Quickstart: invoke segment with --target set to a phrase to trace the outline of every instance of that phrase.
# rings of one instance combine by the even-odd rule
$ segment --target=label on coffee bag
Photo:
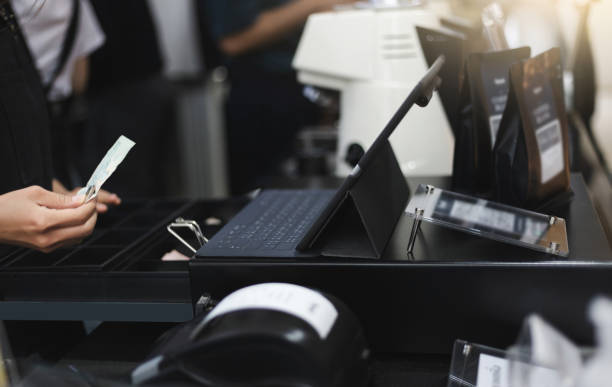
[[[492,143],[492,147],[493,149],[496,139],[497,133],[499,129],[500,123],[502,118],[502,114],[497,114],[499,115],[493,115],[489,117],[490,136],[491,136]]]
[[[531,125],[534,131],[539,152],[541,169],[540,182],[545,184],[558,174],[564,170],[564,164],[563,141],[560,123],[554,103],[555,103],[552,88],[544,74],[538,74],[525,90],[525,94],[527,105],[530,109],[529,116]]]
[[[557,119],[536,129],[536,135],[538,146],[540,152],[541,172],[541,183],[544,184],[550,180],[564,169],[564,163],[561,128],[559,120]]]
[[[492,149],[495,144],[496,138],[503,112],[505,108],[508,96],[509,85],[508,84],[508,65],[504,63],[483,63],[482,74],[482,79],[484,87],[485,98],[488,108],[490,136]]]

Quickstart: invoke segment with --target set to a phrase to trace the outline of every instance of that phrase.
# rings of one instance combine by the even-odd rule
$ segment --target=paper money
[[[77,194],[85,196],[85,201],[88,201],[96,197],[103,184],[114,172],[119,164],[123,161],[127,154],[135,144],[133,141],[122,135],[121,135],[111,148],[110,148],[93,173],[86,186],[81,189]]]

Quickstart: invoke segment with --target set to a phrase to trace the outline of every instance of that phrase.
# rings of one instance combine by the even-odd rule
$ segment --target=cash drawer
[[[166,226],[176,218],[181,217],[198,221],[205,235],[212,235],[236,212],[246,203],[246,197],[220,201],[200,201],[183,199],[171,200],[153,200],[147,199],[126,201],[120,206],[100,215],[94,233],[79,245],[69,248],[62,248],[47,254],[23,248],[15,248],[0,259],[0,320],[92,320],[115,321],[183,321],[191,319],[193,312],[188,265],[187,261],[162,261],[161,256],[174,249],[189,257],[192,252],[167,232]],[[221,225],[205,226],[205,218],[219,218]]]

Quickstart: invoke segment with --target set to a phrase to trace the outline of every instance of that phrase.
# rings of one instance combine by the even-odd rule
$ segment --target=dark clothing
[[[88,90],[94,93],[118,85],[122,85],[128,82],[145,80],[160,73],[163,65],[156,32],[151,13],[146,1],[138,0],[124,0],[120,1],[92,0],[91,3],[95,11],[102,29],[107,37],[104,45],[90,56],[91,75],[88,86]]]
[[[79,116],[79,105],[80,97],[72,97],[59,101],[48,102],[48,108],[50,115],[50,127],[53,162],[53,176],[61,182],[69,189],[83,186],[86,182],[85,174],[81,174],[76,165],[77,155],[82,148],[79,141],[82,130],[83,121],[87,118]]]
[[[39,185],[50,190],[52,174],[48,113],[46,107],[46,101],[38,73],[10,8],[7,2],[0,5],[0,195],[5,193],[33,185]],[[70,347],[83,337],[82,324],[71,323],[8,321],[5,324],[14,354],[20,357],[27,357],[36,351],[48,361],[57,360]],[[16,249],[12,246],[0,245],[0,259]]]
[[[125,135],[137,143],[121,166],[105,184],[105,188],[126,198],[160,196],[167,195],[173,184],[167,183],[163,171],[167,167],[173,170],[179,169],[176,159],[168,159],[176,147],[174,92],[171,83],[161,76],[163,62],[151,13],[147,1],[137,0],[108,1],[104,0],[92,0],[92,4],[106,37],[106,43],[90,56],[91,72],[87,95],[89,118],[87,127],[82,130],[82,149],[87,149],[87,154],[77,155],[82,175],[90,176],[99,161],[121,134]]]
[[[219,41],[224,37],[234,34],[252,25],[260,14],[267,10],[287,4],[290,0],[206,0],[206,11],[208,15],[209,29],[214,39]],[[293,72],[291,65],[293,55],[299,41],[301,31],[297,31],[289,34],[278,41],[265,47],[231,59],[226,58],[228,66],[238,65],[242,67],[249,67],[272,73],[284,73],[288,74]]]
[[[267,177],[281,175],[281,161],[292,155],[297,132],[304,126],[315,122],[318,114],[316,107],[302,96],[302,85],[298,84],[291,62],[300,37],[301,31],[297,28],[294,33],[289,34],[276,42],[232,58],[226,58],[231,87],[226,107],[226,120],[231,192],[236,194],[246,192],[260,186]],[[264,11],[287,4],[290,0],[252,0],[228,1],[206,0],[210,31],[217,41],[247,28],[254,23],[258,16]]]
[[[49,125],[45,99],[39,77],[27,46],[8,2],[0,4],[0,195],[32,185],[39,185],[47,189],[51,189],[51,155],[49,139]],[[15,248],[11,246],[0,245],[0,258],[5,256]]]
[[[51,188],[52,173],[48,115],[46,108],[46,102],[37,70],[8,3],[4,3],[0,8],[0,176],[0,194],[34,185],[39,185],[47,189]]]
[[[251,76],[231,77],[232,85],[226,107],[226,119],[231,190],[234,194],[244,193],[261,186],[268,177],[282,175],[281,166],[282,162],[293,154],[296,132],[305,125],[313,121],[317,114],[315,107],[302,96],[302,86],[297,83],[293,74],[283,75],[260,72]]]
[[[122,133],[137,143],[129,153],[125,161],[113,174],[103,187],[111,192],[116,192],[124,198],[166,196],[170,194],[172,188],[167,181],[166,168],[170,168],[175,174],[178,168],[177,159],[170,159],[170,155],[175,155],[176,142],[174,100],[172,85],[163,77],[155,77],[149,79],[120,84],[97,93],[91,93],[88,98],[90,126],[84,133],[83,149],[88,149],[88,154],[82,155],[85,169],[90,174],[107,151]]]

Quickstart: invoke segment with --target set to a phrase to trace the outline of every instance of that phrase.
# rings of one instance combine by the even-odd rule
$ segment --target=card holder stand
[[[312,246],[321,251],[323,256],[372,259],[380,258],[394,230],[396,223],[404,210],[410,194],[407,182],[403,175],[390,143],[387,141],[381,148],[377,157],[362,174],[360,178],[337,205],[329,218],[315,238]]]
[[[453,349],[447,387],[484,386],[485,384],[486,372],[499,372],[499,377],[507,377],[507,373],[503,373],[502,370],[507,368],[506,351],[482,345],[472,343],[462,340],[456,340],[454,344]],[[494,363],[498,368],[491,369],[486,366]],[[479,385],[479,373],[481,379]],[[506,385],[502,383],[498,385]]]
[[[421,184],[417,188],[406,209],[406,213],[414,219],[407,250],[408,254],[412,254],[418,232],[422,221],[481,237],[514,245],[566,258],[569,254],[569,250],[565,219],[540,213],[438,188],[430,185]]]
[[[502,350],[456,339],[453,349],[447,387],[463,387],[468,386],[485,387],[508,386],[535,387],[551,386],[574,385],[576,375],[567,374],[572,370],[564,369],[570,363],[563,363],[564,357],[570,355],[566,352],[555,357],[562,363],[555,364],[540,364],[534,361],[532,348],[518,348],[514,346],[506,350]],[[563,346],[553,346],[547,348],[558,352],[567,349]],[[545,340],[551,340],[551,337],[546,336]]]

